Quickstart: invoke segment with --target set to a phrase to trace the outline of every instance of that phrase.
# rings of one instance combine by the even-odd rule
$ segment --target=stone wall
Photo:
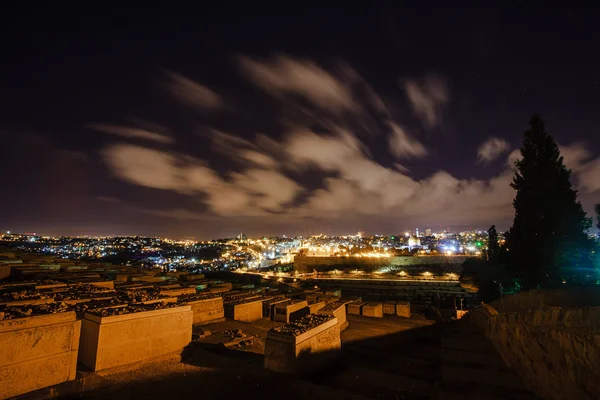
[[[155,357],[180,351],[191,341],[193,313],[190,306],[180,306],[171,308],[105,317],[100,317],[86,313],[82,322],[79,362],[93,371],[98,371],[113,367],[146,361]]]
[[[4,399],[71,380],[75,378],[81,326],[81,322],[76,320],[75,312],[62,313],[0,321],[0,398]]]
[[[600,370],[600,306],[592,304],[600,302],[600,289],[586,289],[547,291],[532,291],[505,298],[491,305],[485,304],[469,312],[465,318],[482,329],[501,355],[507,364],[519,372],[524,382],[533,393],[545,399],[600,399],[600,382],[597,378]],[[567,306],[575,307],[578,303],[585,305],[579,308],[563,308],[556,305],[562,302]]]

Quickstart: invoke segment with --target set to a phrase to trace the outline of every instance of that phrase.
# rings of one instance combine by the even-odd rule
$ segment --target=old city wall
[[[438,265],[460,265],[469,257],[463,256],[453,256],[449,257],[443,256],[405,256],[376,258],[344,257],[323,257],[301,256],[294,256],[294,270],[300,273],[309,273],[316,269],[318,272],[325,271],[330,267],[335,266],[345,266],[365,269],[376,268],[382,266],[415,266]]]
[[[597,304],[600,300],[600,290],[594,288],[582,290],[532,291],[504,298],[490,305],[485,304],[469,312],[467,316],[468,320],[482,329],[508,365],[518,371],[525,383],[532,392],[545,399],[600,399],[600,382],[597,378],[600,367],[600,308]],[[563,308],[556,304],[564,304]]]

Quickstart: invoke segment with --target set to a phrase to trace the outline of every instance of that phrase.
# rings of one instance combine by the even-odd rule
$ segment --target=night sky
[[[592,216],[593,203],[600,202],[600,14],[594,9],[520,6],[480,9],[427,5],[417,8],[399,8],[391,1],[355,8],[351,6],[305,9],[290,3],[287,16],[273,8],[243,10],[231,4],[219,9],[203,9],[176,18],[167,10],[103,10],[100,17],[76,17],[77,10],[32,9],[30,16],[16,11],[1,22],[2,61],[0,65],[0,163],[2,170],[0,197],[0,230],[57,234],[132,234],[207,239],[244,233],[251,235],[345,234],[358,232],[390,234],[416,228],[488,228],[492,223],[506,230],[513,220],[512,166],[531,115],[538,112],[560,146],[586,212]]]

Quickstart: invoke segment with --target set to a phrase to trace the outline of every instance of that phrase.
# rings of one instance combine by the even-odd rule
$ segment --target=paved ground
[[[196,334],[209,330],[211,335],[198,337],[182,354],[181,359],[177,356],[146,364],[129,371],[117,372],[102,376],[93,374],[83,380],[77,394],[71,394],[70,398],[103,399],[187,399],[191,398],[214,399],[231,398],[292,399],[449,399],[534,399],[524,388],[518,376],[506,366],[485,337],[473,327],[462,322],[439,325],[420,318],[405,319],[398,317],[372,318],[356,316],[348,316],[350,326],[342,332],[342,356],[337,366],[322,373],[301,379],[272,373],[263,369],[264,339],[269,328],[280,324],[264,319],[251,324],[234,321],[226,321],[195,328]],[[230,342],[226,348],[223,342]]]

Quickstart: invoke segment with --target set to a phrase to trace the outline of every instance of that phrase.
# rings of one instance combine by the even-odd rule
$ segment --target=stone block
[[[410,318],[411,316],[410,302],[402,301],[398,301],[396,305],[396,315],[401,317]]]
[[[225,317],[238,321],[251,322],[262,318],[263,313],[262,306],[262,299],[245,299],[230,303],[225,303],[224,308],[225,313]]]
[[[274,321],[279,322],[283,322],[288,323],[300,318],[310,313],[308,306],[308,302],[305,300],[291,300],[290,302],[282,303],[275,306]]]
[[[364,303],[360,302],[352,302],[354,303],[349,303],[347,306],[347,313],[353,315],[361,315],[361,310]]]
[[[396,305],[397,301],[392,300],[384,302],[383,305],[383,312],[384,314],[388,314],[395,315],[396,313]]]
[[[371,302],[364,304],[362,307],[362,316],[375,317],[379,318],[383,317],[383,307],[382,303],[372,302]]]
[[[193,301],[186,304],[190,306],[193,313],[193,324],[203,324],[224,318],[224,310],[223,299],[220,297],[214,297],[216,298]]]
[[[74,311],[63,313],[37,316],[0,321],[0,399],[8,398],[46,387],[62,383],[75,378],[81,326],[81,321],[77,321]]]
[[[86,313],[82,322],[79,362],[91,370],[96,371],[119,366],[147,361],[155,357],[180,351],[191,342],[193,314],[190,305],[170,308],[105,317],[101,317]]]
[[[273,331],[268,331],[265,346],[264,367],[269,370],[280,373],[295,375],[303,375],[327,368],[338,357],[341,350],[341,344],[340,333],[337,320],[334,318],[297,336],[284,335]]]

